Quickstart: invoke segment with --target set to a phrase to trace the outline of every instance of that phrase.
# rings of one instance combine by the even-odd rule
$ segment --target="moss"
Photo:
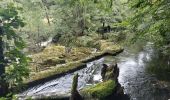
[[[25,83],[31,82],[37,80],[48,77],[54,75],[65,73],[70,72],[68,71],[73,70],[79,67],[83,66],[87,65],[86,64],[79,62],[72,62],[70,63],[65,64],[67,65],[57,66],[59,67],[55,66],[51,67],[51,69],[49,69],[39,72],[35,73],[31,73],[30,78],[26,80],[25,79]]]
[[[32,58],[34,63],[32,63],[30,64],[31,68],[30,68],[32,72],[29,79],[26,80],[26,83],[29,82],[36,80],[37,80],[48,77],[54,75],[69,72],[70,70],[74,70],[78,68],[79,66],[86,65],[83,63],[88,62],[94,60],[109,52],[109,54],[114,54],[121,49],[120,48],[120,47],[115,45],[111,45],[112,43],[108,43],[107,41],[103,41],[104,44],[109,44],[109,45],[103,46],[104,50],[99,52],[93,53],[92,54],[93,49],[85,47],[78,47],[72,48],[71,52],[70,53],[66,55],[65,52],[65,48],[64,46],[60,46],[52,45],[46,48],[41,52],[33,55]],[[62,66],[61,64],[65,63],[67,64],[63,65]],[[60,64],[59,66],[56,64]],[[41,72],[36,72],[39,71]],[[107,47],[108,46],[110,47]]]
[[[79,47],[75,47],[77,48],[73,48],[70,53],[66,56],[66,58],[68,62],[73,61],[77,61],[85,58],[89,56],[90,54],[91,56],[92,49],[91,48]]]
[[[85,47],[89,47],[96,48],[95,43],[96,41],[101,39],[100,35],[95,33],[91,33],[93,34],[88,34],[88,36],[81,36],[77,38],[78,42],[79,43],[76,43],[77,48],[78,47],[82,46]]]
[[[32,55],[33,62],[39,63],[43,63],[45,60],[58,57],[59,59],[59,57],[63,57],[65,54],[65,47],[63,46],[58,46],[52,45],[48,47],[43,50],[42,52]]]
[[[46,60],[41,64],[44,65],[55,66],[57,64],[63,64],[67,62],[63,59],[57,58],[58,57],[54,58],[51,58]]]
[[[57,45],[59,46],[53,45],[52,45],[48,47],[43,50],[43,52],[49,53],[49,52],[53,53],[53,52],[57,53],[56,52],[61,54],[65,53],[65,46],[61,46]]]
[[[85,47],[77,47],[79,48],[74,48],[72,49],[72,53],[74,53],[75,54],[80,52],[86,54],[91,54],[92,49]]]
[[[105,40],[101,40],[100,43],[100,50],[103,51],[114,52],[114,51],[122,49],[119,45],[115,44],[112,42],[110,42]]]
[[[108,81],[100,83],[99,83],[96,85],[91,87],[85,88],[85,89],[81,91],[83,95],[88,96],[89,98],[89,96],[93,98],[103,99],[110,95],[114,92],[116,85],[114,80],[108,80]]]

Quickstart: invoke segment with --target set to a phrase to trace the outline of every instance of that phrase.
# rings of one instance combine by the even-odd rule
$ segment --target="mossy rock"
[[[71,51],[72,54],[82,53],[90,55],[88,54],[91,54],[92,50],[92,49],[85,47],[76,47],[78,48],[73,48]]]
[[[114,52],[119,50],[122,49],[119,45],[115,44],[112,42],[111,42],[104,40],[100,40],[99,42],[100,46],[100,50],[104,52],[107,52],[111,54],[114,53]]]
[[[115,90],[116,86],[116,84],[114,80],[108,80],[108,81],[100,83],[97,84],[97,85],[85,88],[86,89],[81,90],[81,93],[86,100],[86,98],[89,99],[93,99],[91,98],[96,99],[103,100],[107,97],[113,94]]]
[[[88,36],[82,36],[77,38],[78,41],[79,42],[75,44],[78,46],[79,48],[79,46],[88,47],[96,48],[95,44],[94,43],[98,40],[100,40],[100,38],[99,34],[93,33],[92,34],[88,34]]]
[[[63,59],[60,59],[56,57],[57,58],[53,58],[45,60],[42,64],[43,65],[55,66],[57,64],[63,64],[67,62]]]
[[[57,53],[61,53],[61,54],[65,53],[65,46],[61,46],[57,45],[59,46],[53,45],[52,45],[48,47],[43,50],[44,53],[51,53],[49,52],[53,53],[53,52]]]
[[[43,50],[42,52],[32,55],[32,58],[34,62],[41,63],[48,59],[59,57],[63,57],[65,53],[65,47],[63,46],[58,46],[52,45],[48,47]]]
[[[87,57],[91,54],[92,50],[93,49],[82,47],[76,47],[78,48],[73,48],[70,53],[70,54],[67,55],[66,58],[68,61],[77,61],[83,59]]]

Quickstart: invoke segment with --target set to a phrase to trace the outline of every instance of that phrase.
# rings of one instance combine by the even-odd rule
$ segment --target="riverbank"
[[[28,89],[30,86],[34,86],[37,85],[41,83],[41,84],[49,80],[59,77],[68,73],[71,73],[77,70],[79,70],[85,67],[86,67],[86,63],[94,60],[107,55],[111,55],[115,56],[120,53],[123,52],[123,48],[118,45],[114,44],[114,43],[103,40],[104,41],[100,41],[100,50],[93,52],[94,49],[85,47],[80,47],[72,48],[71,52],[67,54],[66,53],[66,48],[63,46],[56,45],[52,45],[44,49],[42,52],[32,55],[33,62],[37,62],[29,64],[32,65],[31,69],[31,73],[28,79],[27,78],[24,82]]]

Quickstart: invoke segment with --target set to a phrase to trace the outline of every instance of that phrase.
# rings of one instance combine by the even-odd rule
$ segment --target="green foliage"
[[[161,46],[168,45],[170,42],[170,27],[169,29],[170,23],[170,11],[169,13],[170,7],[169,5],[170,1],[168,0],[130,0],[130,4],[132,8],[133,10],[134,8],[134,15],[131,21],[132,25],[132,29],[135,30],[136,35],[134,39],[134,40],[139,39],[143,39],[153,41],[157,46]]]
[[[83,36],[91,33],[95,33],[98,28],[101,27],[102,27],[103,23],[107,24],[108,25],[113,23],[120,22],[123,18],[123,12],[122,10],[123,8],[120,2],[121,1],[107,0],[99,0],[96,2],[88,0],[70,0],[64,1],[66,0],[62,0],[60,1],[56,1],[58,5],[55,9],[56,9],[54,17],[57,19],[53,22],[57,25],[56,30],[58,32],[63,34],[61,35],[66,35],[68,34],[73,35],[67,38],[63,38],[60,40],[62,40],[74,37]],[[77,38],[73,39],[72,38],[73,45]],[[70,41],[69,43],[71,43]]]
[[[19,28],[19,31],[17,31],[24,39],[28,45],[29,49],[33,50],[34,51],[33,49],[40,48],[41,44],[40,43],[47,40],[50,37],[52,37],[57,34],[61,34],[61,38],[59,43],[63,44],[67,46],[72,46],[77,43],[78,36],[84,36],[88,34],[96,32],[97,29],[102,26],[103,23],[110,25],[113,23],[121,22],[125,17],[125,13],[127,8],[123,5],[121,4],[126,2],[126,0],[117,1],[115,0],[96,0],[98,1],[90,0],[57,0],[59,1],[53,0],[7,0],[3,2],[12,2],[18,7],[22,7],[23,9],[18,12],[20,16],[24,17],[26,23],[25,27]],[[35,51],[39,51],[40,50],[36,50]],[[24,33],[26,34],[21,34]]]
[[[6,97],[0,97],[0,100],[18,100],[17,97],[18,96],[12,95],[12,93],[9,93],[9,95],[8,93]]]
[[[24,78],[25,78],[29,75],[29,71],[27,67],[28,65],[28,60],[29,60],[24,54],[21,50],[25,48],[25,44],[23,40],[22,41],[22,37],[17,34],[16,31],[18,29],[21,27],[23,27],[25,24],[18,14],[18,10],[20,10],[20,8],[16,8],[12,3],[6,3],[6,5],[0,6],[0,20],[2,20],[3,26],[2,25],[3,31],[3,40],[5,45],[4,46],[5,60],[7,61],[6,66],[5,81],[9,84],[9,88],[13,87],[14,86],[18,86],[22,83],[23,79]]]

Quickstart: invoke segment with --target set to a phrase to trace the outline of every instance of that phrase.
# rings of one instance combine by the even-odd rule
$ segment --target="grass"
[[[112,94],[113,93],[116,86],[115,81],[113,80],[108,80],[108,81],[100,83],[97,84],[97,85],[86,88],[85,89],[81,91],[83,95],[92,97],[93,98],[103,99]]]

